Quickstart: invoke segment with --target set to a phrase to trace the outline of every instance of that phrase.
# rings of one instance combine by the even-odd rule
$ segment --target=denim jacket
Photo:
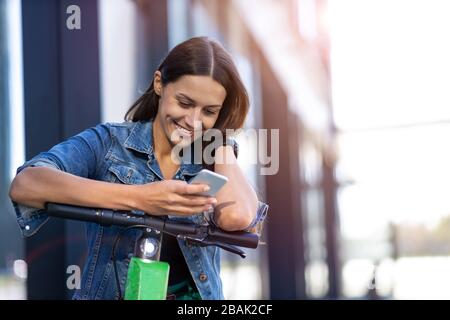
[[[37,155],[17,169],[17,173],[29,166],[47,166],[82,177],[114,183],[131,184],[144,184],[164,180],[152,148],[152,122],[141,122],[105,123],[88,129],[58,144],[46,152]],[[117,299],[119,295],[116,285],[111,257],[114,240],[123,228],[113,226],[107,227],[92,223],[86,223],[88,252],[81,279],[81,288],[75,292],[73,299]],[[220,247],[201,247],[189,244],[178,238],[179,245],[202,299],[224,299],[220,274]],[[13,201],[18,223],[24,237],[32,236],[42,227],[49,218],[45,211],[19,204]],[[124,234],[116,251],[116,258],[122,291],[124,290],[129,262],[134,253],[134,246],[142,231],[132,229]],[[173,179],[188,181],[202,169],[202,165],[183,160]],[[248,229],[260,226],[266,215],[269,207],[260,201],[255,219]],[[174,216],[168,215],[169,219],[178,220],[185,220],[196,223],[205,223],[205,216],[200,213],[187,217]],[[134,211],[139,215],[144,212]]]

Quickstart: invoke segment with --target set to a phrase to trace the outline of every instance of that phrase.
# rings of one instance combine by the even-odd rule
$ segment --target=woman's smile
[[[174,124],[177,131],[184,136],[191,137],[189,136],[193,136],[194,132],[194,130],[190,130],[185,127],[181,125],[177,122],[174,120],[172,120]]]

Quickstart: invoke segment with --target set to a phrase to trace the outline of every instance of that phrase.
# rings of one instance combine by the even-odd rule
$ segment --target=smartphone
[[[227,177],[206,169],[202,169],[198,174],[189,181],[189,184],[205,184],[210,187],[209,191],[198,193],[201,195],[209,196],[213,197],[225,184],[228,180]]]

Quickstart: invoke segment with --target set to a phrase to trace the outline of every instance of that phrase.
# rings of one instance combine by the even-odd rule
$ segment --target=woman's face
[[[188,144],[193,141],[194,133],[196,138],[200,136],[203,132],[213,127],[217,119],[223,103],[226,97],[226,92],[225,88],[211,77],[207,76],[200,76],[186,75],[181,77],[176,81],[163,86],[161,85],[160,71],[155,72],[154,86],[154,90],[160,97],[158,111],[156,118],[166,137],[171,145],[175,145],[179,143]]]

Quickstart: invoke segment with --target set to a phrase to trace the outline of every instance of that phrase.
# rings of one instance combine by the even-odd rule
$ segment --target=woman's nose
[[[196,110],[196,108],[187,116],[186,120],[186,124],[190,126],[190,128],[194,129],[195,130],[196,130],[202,127],[202,122],[200,110]]]

